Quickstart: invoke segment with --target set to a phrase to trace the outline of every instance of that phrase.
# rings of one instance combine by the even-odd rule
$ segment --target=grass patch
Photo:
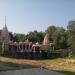
[[[0,62],[0,71],[5,71],[12,70],[16,70],[28,68],[33,68],[37,66],[28,65],[28,64],[23,65],[14,63],[6,62]]]
[[[46,68],[50,70],[55,71],[62,73],[64,73],[66,75],[75,75],[75,63],[72,63],[67,60],[69,59],[59,58],[58,59],[54,59],[50,60],[51,59],[47,60],[44,60],[47,62],[46,67]]]
[[[20,69],[22,67],[23,69],[23,66],[21,65],[16,64],[7,62],[0,62],[0,71],[4,71],[11,70]]]
[[[68,59],[75,59],[75,55],[70,56],[72,57],[68,57]]]
[[[19,67],[23,65],[14,64],[16,63],[4,62],[0,62],[3,63],[4,66],[13,67]]]
[[[50,53],[61,53],[63,51],[61,50],[50,50]]]
[[[66,75],[75,75],[75,72],[67,71],[55,71]]]

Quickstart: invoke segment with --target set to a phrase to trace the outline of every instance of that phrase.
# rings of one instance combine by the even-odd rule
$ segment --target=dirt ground
[[[18,64],[27,65],[25,64],[30,65],[46,68],[52,70],[66,71],[68,71],[75,72],[75,60],[63,59],[62,58],[54,59],[40,60],[35,60],[21,59],[10,58],[4,57],[0,57],[0,61],[5,62],[10,62]]]

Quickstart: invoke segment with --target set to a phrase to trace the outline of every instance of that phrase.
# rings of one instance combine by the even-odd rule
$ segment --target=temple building
[[[49,51],[54,49],[52,42],[51,44],[49,40],[48,34],[46,34],[42,43],[43,44],[39,44],[39,42],[37,42],[34,44],[27,39],[26,41],[22,42],[16,42],[10,41],[10,38],[8,29],[6,25],[6,23],[2,30],[0,30],[0,43],[1,41],[4,45],[4,49],[3,47],[4,51],[4,53],[7,54],[11,54],[22,53],[26,53],[23,55],[27,56],[25,55],[30,56],[33,57],[31,56],[35,57],[38,56],[36,57],[41,57],[41,54],[45,53],[46,55],[48,51],[49,53]],[[28,55],[27,54],[28,52]]]

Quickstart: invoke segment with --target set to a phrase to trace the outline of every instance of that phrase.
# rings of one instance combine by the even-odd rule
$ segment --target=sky
[[[6,17],[6,24],[8,28],[8,30],[14,33],[16,32],[17,33],[22,33],[26,34],[31,31],[37,30],[38,31],[44,31],[48,28],[46,27],[53,25],[66,28],[68,24],[68,21],[71,20],[75,20],[75,0],[0,0],[0,29],[2,29],[4,27],[5,23],[5,15]]]

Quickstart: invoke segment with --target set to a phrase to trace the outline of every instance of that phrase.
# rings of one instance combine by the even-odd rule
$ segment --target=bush
[[[2,43],[0,43],[0,55],[2,52]]]
[[[51,50],[49,51],[50,57],[51,58],[56,58],[61,57],[61,55],[62,51],[60,50]]]

